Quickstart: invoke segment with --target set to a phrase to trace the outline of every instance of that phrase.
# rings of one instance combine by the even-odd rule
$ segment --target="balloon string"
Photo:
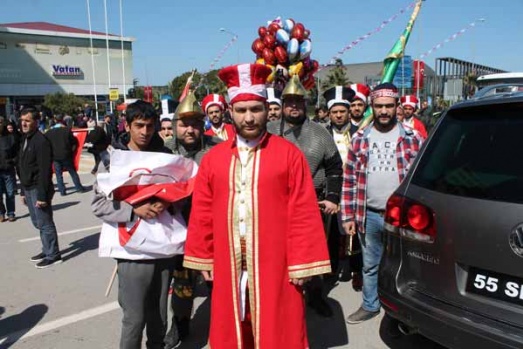
[[[237,41],[238,37],[238,35],[234,35],[231,39],[222,49],[214,59],[211,63],[209,69],[205,72],[201,74],[201,79],[200,77],[199,84],[194,88],[196,89],[202,86],[203,86],[206,76],[210,71],[214,69],[215,65],[220,61],[223,56],[233,44]]]
[[[353,48],[363,41],[367,39],[371,36],[379,32],[389,24],[401,15],[416,5],[417,1],[415,1],[410,4],[404,8],[403,8],[397,13],[386,20],[382,21],[378,27],[364,35],[351,42],[351,43],[344,47],[339,51],[338,51],[336,55],[332,57],[329,64],[333,64],[347,51]],[[319,70],[329,65],[327,64],[321,66]]]
[[[483,20],[479,19],[470,24],[459,31],[448,37],[448,38],[432,47],[431,49],[424,53],[419,56],[420,59],[422,59],[429,55],[440,48],[446,43],[448,43],[456,39],[463,34],[468,30],[476,26],[476,22],[481,22]]]
[[[220,61],[223,56],[227,51],[234,43],[238,38],[237,34],[236,36],[235,34],[230,41],[225,45],[210,65],[209,71],[213,69],[217,62],[218,63]]]

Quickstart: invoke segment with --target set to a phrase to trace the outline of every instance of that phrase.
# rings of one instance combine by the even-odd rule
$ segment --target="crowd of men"
[[[219,94],[209,94],[199,103],[191,92],[170,117],[157,115],[151,105],[140,101],[129,106],[126,115],[126,135],[115,148],[130,151],[165,152],[194,160],[199,165],[193,195],[180,206],[156,199],[133,205],[107,197],[95,187],[94,214],[105,222],[129,223],[141,219],[153,219],[167,212],[181,212],[187,225],[187,238],[184,255],[162,256],[140,253],[118,254],[119,301],[123,311],[121,348],[139,348],[146,328],[148,348],[175,348],[190,334],[195,282],[201,277],[207,282],[211,296],[210,343],[213,348],[243,347],[248,348],[304,348],[308,347],[304,319],[303,300],[321,316],[329,317],[333,314],[326,300],[326,284],[345,274],[356,291],[362,291],[362,305],[346,318],[349,324],[358,324],[379,314],[380,306],[377,293],[377,274],[382,251],[381,235],[387,199],[405,176],[427,132],[417,113],[419,103],[414,96],[400,96],[394,84],[381,84],[371,91],[366,85],[335,86],[324,92],[326,106],[316,120],[306,116],[308,95],[297,77],[292,78],[282,92],[266,87],[265,80],[270,71],[262,65],[245,64],[223,68],[218,75],[228,86],[228,101]],[[167,328],[167,292],[172,279],[171,307],[173,314],[171,329]],[[405,114],[401,122],[396,116],[399,109]],[[161,131],[155,132],[154,123],[159,122]]]
[[[209,287],[211,298],[210,343],[213,348],[308,348],[303,300],[321,316],[330,317],[334,314],[326,301],[326,284],[335,281],[343,274],[350,280],[355,291],[362,291],[362,305],[346,318],[349,324],[357,324],[379,315],[380,305],[377,293],[377,278],[382,249],[381,235],[387,199],[403,179],[427,134],[415,96],[399,96],[398,89],[391,83],[380,84],[371,90],[366,85],[334,86],[323,93],[326,106],[318,108],[314,119],[307,117],[308,94],[296,76],[292,77],[283,91],[267,88],[265,82],[270,70],[263,65],[242,64],[221,69],[219,76],[228,88],[228,103],[222,95],[210,94],[199,103],[192,92],[179,104],[175,112],[158,114],[151,104],[141,101],[130,104],[125,112],[124,129],[119,135],[110,116],[100,125],[94,125],[86,141],[96,163],[91,173],[96,174],[100,163],[109,171],[110,148],[133,152],[156,152],[178,155],[196,162],[199,166],[193,193],[189,199],[174,204],[155,198],[132,204],[104,194],[95,183],[92,210],[103,222],[118,224],[155,219],[165,214],[182,215],[187,234],[184,255],[159,255],[128,250],[102,231],[99,255],[117,259],[118,298],[123,314],[120,348],[140,348],[145,328],[148,348],[175,348],[189,336],[196,281],[203,277]],[[43,251],[31,258],[40,269],[59,263],[61,259],[51,205],[54,189],[52,178],[53,165],[60,194],[67,195],[61,172],[68,169],[77,191],[85,191],[76,172],[72,158],[77,146],[70,130],[60,117],[55,117],[55,125],[44,134],[38,130],[39,112],[29,106],[20,112],[20,135],[7,129],[5,120],[0,117],[0,193],[6,197],[6,204],[0,203],[0,221],[14,221],[15,217],[16,172],[20,178],[22,200],[27,203],[33,224],[40,232]],[[167,329],[167,299],[172,282],[172,326]]]

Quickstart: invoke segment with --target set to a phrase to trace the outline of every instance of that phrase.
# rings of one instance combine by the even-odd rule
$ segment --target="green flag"
[[[399,64],[401,59],[404,55],[405,48],[413,28],[416,19],[418,15],[421,8],[422,0],[419,0],[415,6],[414,10],[408,23],[404,31],[400,37],[394,45],[386,57],[384,61],[384,66],[382,76],[381,83],[388,83],[392,82],[397,70]]]
[[[395,75],[401,59],[403,57],[406,45],[412,31],[413,26],[421,8],[422,0],[419,0],[416,4],[410,19],[404,31],[392,48],[384,60],[384,66],[382,76],[381,83],[391,83]],[[366,110],[364,115],[364,119],[360,126],[360,130],[371,123],[373,118],[372,107],[369,105]]]

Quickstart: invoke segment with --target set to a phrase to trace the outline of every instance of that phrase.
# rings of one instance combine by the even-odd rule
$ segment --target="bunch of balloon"
[[[267,27],[259,27],[258,30],[259,37],[254,40],[252,44],[252,49],[256,56],[256,63],[263,64],[271,68],[273,73],[267,78],[267,83],[271,84],[277,89],[282,90],[291,76],[298,75],[303,85],[307,90],[312,89],[315,85],[314,73],[319,69],[319,62],[311,59],[312,45],[310,37],[310,31],[301,23],[297,23],[292,19],[282,20],[278,18],[268,23]]]

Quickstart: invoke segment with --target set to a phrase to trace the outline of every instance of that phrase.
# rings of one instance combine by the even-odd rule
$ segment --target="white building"
[[[88,30],[69,27],[43,22],[29,22],[27,23],[18,23],[0,24],[0,115],[9,115],[13,113],[14,108],[24,104],[40,104],[46,94],[59,92],[69,93],[94,99],[95,91],[100,101],[108,101],[109,88],[118,88],[120,95],[124,95],[133,84],[132,49],[133,38],[125,37],[109,34],[109,70],[107,61],[106,34],[92,31],[93,51],[90,42],[91,35]],[[94,77],[93,70],[92,57],[94,61]],[[122,42],[123,44],[123,61],[122,58]]]

